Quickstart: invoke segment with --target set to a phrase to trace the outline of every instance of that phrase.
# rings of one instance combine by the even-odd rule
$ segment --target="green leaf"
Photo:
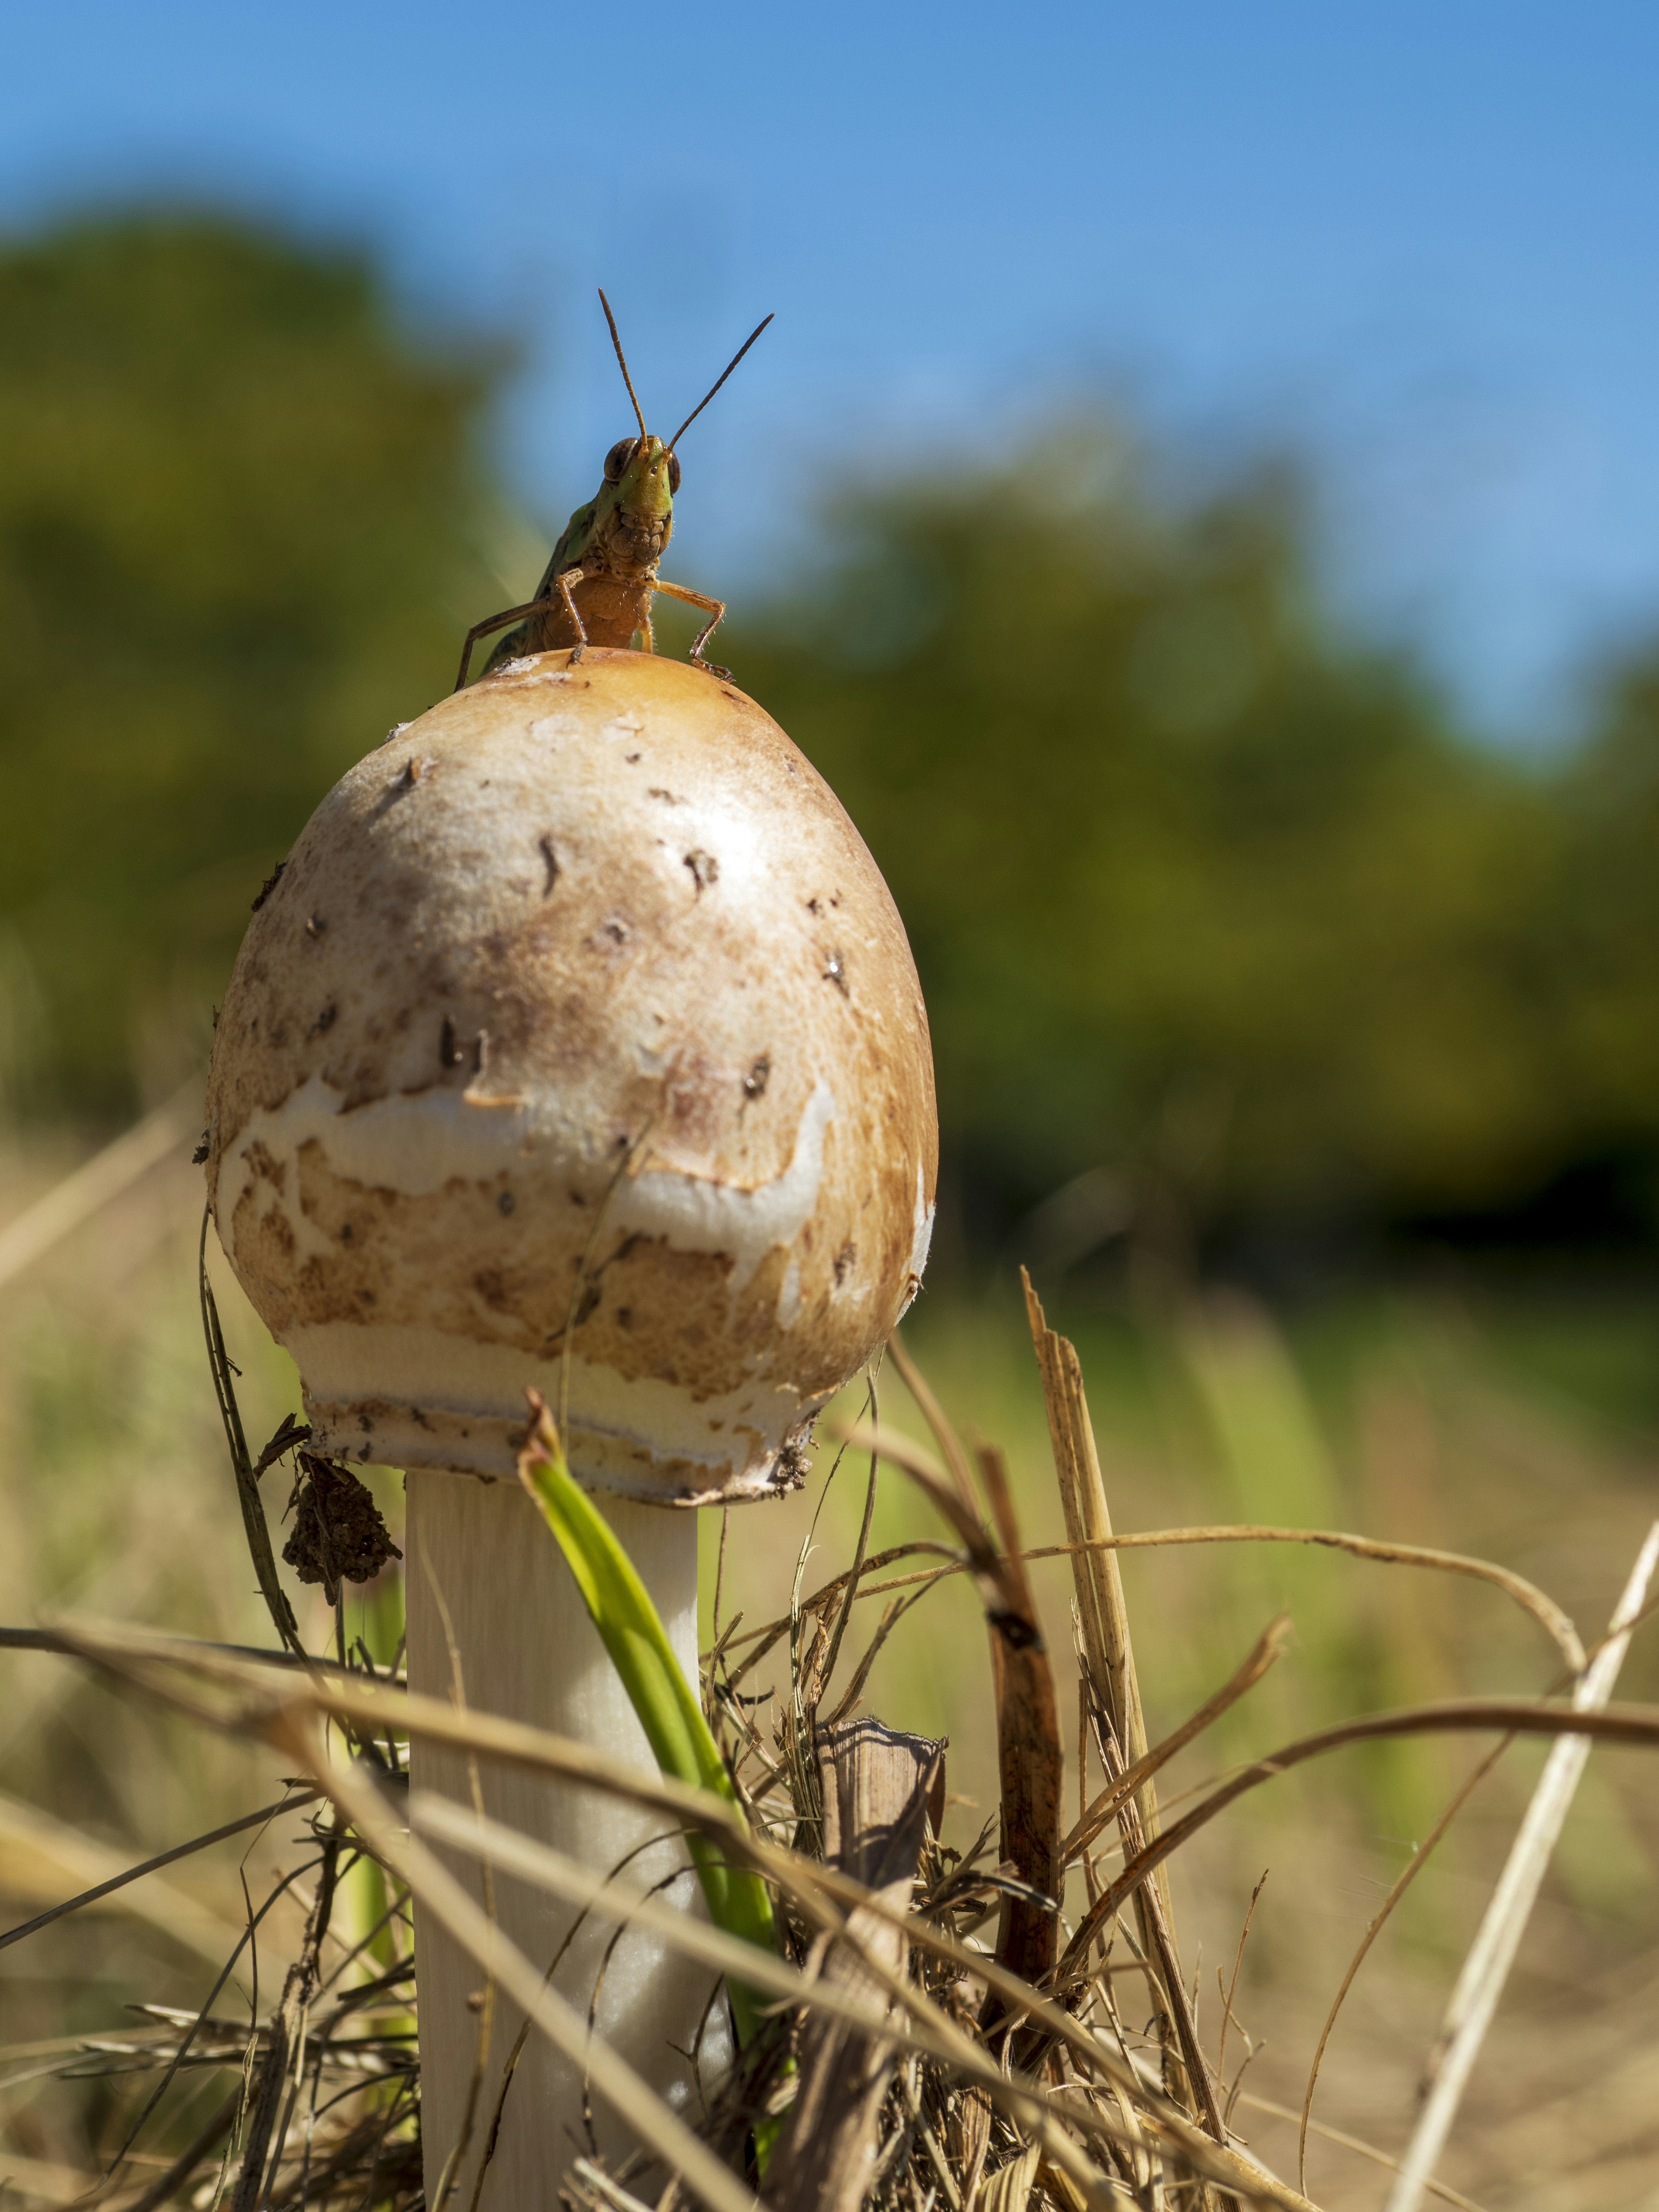
[[[730,1808],[740,1809],[724,1762],[645,1586],[608,1522],[571,1476],[555,1426],[544,1408],[532,1441],[520,1462],[520,1478],[561,1547],[586,1607],[617,1670],[662,1772],[684,1784],[704,1789]],[[780,1948],[769,1893],[757,1875],[731,1865],[708,1838],[689,1832],[686,1842],[715,1926],[775,1954]],[[764,2023],[766,1999],[733,1982],[728,1985],[738,2045],[750,2045]]]

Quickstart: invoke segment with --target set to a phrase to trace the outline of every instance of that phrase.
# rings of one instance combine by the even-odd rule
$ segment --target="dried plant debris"
[[[299,1474],[290,1502],[295,1512],[295,1526],[281,1556],[305,1584],[321,1584],[331,1604],[336,1602],[343,1580],[360,1584],[374,1578],[393,1559],[402,1559],[369,1490],[348,1467],[302,1451],[298,1454]]]
[[[1432,1729],[1591,1737],[1659,1748],[1659,1711],[1526,1697],[1468,1698],[1362,1717],[1297,1740],[1161,1809],[1154,1778],[1265,1678],[1285,1644],[1287,1620],[1273,1620],[1236,1670],[1160,1742],[1148,1741],[1116,1551],[1133,1542],[1314,1540],[1382,1562],[1498,1582],[1553,1639],[1575,1678],[1576,1631],[1553,1602],[1504,1568],[1329,1532],[1255,1528],[1114,1534],[1074,1351],[1029,1301],[1067,1543],[1026,1551],[1000,1455],[967,1450],[902,1346],[893,1354],[937,1454],[883,1430],[874,1384],[854,1438],[869,1462],[851,1563],[809,1589],[803,1545],[787,1614],[755,1627],[716,1615],[702,1695],[737,1793],[738,1808],[484,1713],[411,1697],[361,1649],[331,1663],[68,1623],[40,1647],[82,1656],[118,1680],[277,1749],[298,1794],[171,1854],[207,1846],[270,1814],[304,1816],[295,1844],[198,2011],[144,2004],[131,2021],[57,2045],[41,2075],[98,2083],[120,2125],[106,2132],[106,2172],[82,2177],[83,2201],[139,2212],[177,2205],[272,2212],[477,2212],[477,2201],[427,2206],[422,2184],[413,1909],[447,1911],[435,1846],[473,1855],[616,1924],[648,1924],[719,1975],[738,1971],[772,2005],[771,2026],[667,2136],[641,2104],[637,2157],[608,2162],[573,2143],[556,2189],[572,2212],[1219,2212],[1251,2204],[1310,2209],[1299,2187],[1266,2169],[1239,2131],[1248,2113],[1285,2111],[1240,2086],[1257,2045],[1238,2009],[1243,1933],[1226,1977],[1185,1964],[1163,1871],[1166,1859],[1244,1792],[1342,1744]],[[624,1865],[601,1885],[527,1838],[407,1790],[405,1746],[416,1735],[623,1796],[708,1837],[771,1887],[782,1950],[764,1956],[636,1886]],[[999,1802],[971,1841],[941,1835],[945,1748],[860,1712],[875,1659],[905,1612],[957,1574],[978,1591],[992,1657]],[[266,1466],[296,1455],[287,1564],[332,1599],[399,1557],[368,1490],[349,1468],[306,1452],[303,1426],[287,1422],[253,1462],[220,1345],[214,1371],[246,1512]],[[1066,1747],[1028,1566],[1058,1550],[1071,1566],[1079,1689],[1077,1732]],[[871,1549],[882,1468],[916,1484],[938,1515],[939,1536]],[[535,2033],[554,2033],[539,1964],[497,1946],[482,1914],[470,1937]],[[280,1988],[251,1979],[252,1944],[284,1899],[303,1925]],[[1382,2152],[1310,2118],[1310,2077],[1301,2126],[1386,2166]],[[94,1891],[11,1932],[20,1941],[97,1896]],[[594,2094],[615,2081],[589,2049]]]
[[[143,2025],[82,2038],[43,2073],[63,2081],[101,2082],[111,2094],[131,2080],[127,2120],[102,2175],[87,2175],[87,2198],[128,2212],[159,2212],[161,2206],[225,2204],[337,2212],[372,2204],[388,2212],[412,2212],[421,2201],[417,2042],[412,2010],[412,1927],[408,1894],[394,1893],[383,1915],[356,1944],[343,1944],[329,1924],[339,1883],[363,1864],[362,1855],[325,1822],[309,1833],[302,1856],[251,1910],[251,1935],[284,1895],[312,1887],[303,1948],[269,2018],[253,2028],[239,2011],[234,1982],[248,1973],[246,1937],[198,2013],[154,2003],[135,2007]],[[155,2159],[152,2142],[179,2136],[178,2116],[190,2116],[182,2146],[170,2160]],[[203,2075],[229,2084],[200,2119]]]

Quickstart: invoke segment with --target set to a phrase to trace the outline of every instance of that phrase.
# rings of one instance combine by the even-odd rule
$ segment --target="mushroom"
[[[400,1467],[408,1474],[408,1673],[412,1687],[537,1723],[648,1766],[646,1742],[554,1544],[514,1476],[530,1385],[558,1410],[573,1474],[599,1498],[696,1681],[697,1507],[777,1498],[800,1484],[813,1417],[887,1335],[918,1288],[932,1225],[937,1134],[927,1017],[901,921],[871,856],[830,788],[769,716],[733,686],[666,658],[599,648],[519,659],[394,732],[324,799],[252,917],[218,1022],[209,1092],[208,1188],[221,1243],[256,1310],[299,1365],[313,1454]],[[606,1965],[595,2025],[672,2102],[692,2094],[686,2063],[709,2002],[707,1976],[642,1935],[625,1935]],[[463,2131],[478,2043],[477,1970],[438,1929],[416,1924],[428,2200]],[[580,2083],[534,2038],[514,2078],[483,2202],[517,2211],[556,2203],[558,2173],[585,2142]],[[487,1766],[480,1778],[487,1810],[605,1871],[659,1833],[659,1822],[596,1795]],[[497,1878],[498,1918],[538,1967],[553,1960],[570,1916],[543,1893]],[[461,2174],[466,2203],[514,2026],[500,2018]],[[555,1984],[585,2005],[612,1931],[595,1925],[564,1956]],[[465,1759],[417,1745],[416,1782],[468,1802]],[[682,1863],[671,1838],[629,1865],[648,1881]],[[600,2147],[624,2147],[618,2122],[595,2110]]]

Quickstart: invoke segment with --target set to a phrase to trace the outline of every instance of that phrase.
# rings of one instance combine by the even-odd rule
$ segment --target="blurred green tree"
[[[1559,910],[1561,969],[1571,980],[1564,1001],[1559,1050],[1563,1076],[1572,1084],[1582,1155],[1601,1164],[1613,1206],[1659,1228],[1659,647],[1648,642],[1607,672],[1589,740],[1567,764],[1560,782],[1567,859]]]
[[[421,710],[445,689],[465,615],[499,592],[466,558],[477,536],[481,479],[472,434],[496,367],[483,353],[419,343],[398,323],[385,286],[363,256],[301,245],[242,223],[183,214],[73,222],[0,250],[0,756],[11,830],[0,897],[0,968],[14,1069],[28,1071],[36,1102],[119,1112],[141,1083],[176,1078],[228,970],[252,895],[324,791],[375,730]]]
[[[743,625],[730,647],[741,674],[827,774],[873,848],[909,927],[931,1010],[949,1146],[1015,1208],[1091,1170],[1127,1171],[1143,1224],[1179,1243],[1182,1224],[1255,1215],[1348,1218],[1504,1204],[1528,1191],[1572,1144],[1569,1103],[1553,1078],[1559,1015],[1551,912],[1563,865],[1558,816],[1541,779],[1462,742],[1407,659],[1344,643],[1314,591],[1303,503],[1291,472],[1263,468],[1194,501],[1165,495],[1127,441],[1086,423],[994,472],[933,476],[852,498],[836,516],[836,548],[811,592]]]
[[[1073,1242],[1132,1212],[1145,1242],[1175,1255],[1212,1224],[1364,1220],[1514,1207],[1575,1163],[1616,1152],[1651,1177],[1659,1131],[1659,656],[1639,657],[1609,683],[1597,736],[1560,769],[1534,769],[1468,744],[1407,655],[1358,647],[1322,605],[1296,473],[1267,467],[1179,497],[1128,439],[1099,421],[1078,422],[996,469],[929,468],[843,499],[816,562],[732,631],[739,673],[830,775],[889,876],[915,942],[933,1018],[949,1159],[994,1221],[1074,1182]],[[465,623],[510,594],[472,553],[501,515],[478,438],[503,359],[410,331],[368,259],[198,214],[76,222],[0,248],[0,749],[13,831],[0,901],[0,1079],[31,1072],[35,1103],[116,1113],[190,1063],[259,885],[330,782],[378,732],[443,693]]]

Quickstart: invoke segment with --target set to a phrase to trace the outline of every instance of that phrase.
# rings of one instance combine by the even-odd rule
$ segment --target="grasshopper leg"
[[[584,656],[588,642],[586,633],[572,596],[571,586],[583,580],[584,571],[578,567],[556,574],[554,580],[578,640],[572,650],[569,665],[574,667]]]
[[[458,692],[467,683],[471,653],[476,643],[481,637],[537,611],[545,603],[538,599],[502,611],[473,625],[465,635],[455,689]]]
[[[651,590],[668,595],[704,611],[710,617],[695,638],[690,652],[690,662],[719,678],[731,680],[731,671],[704,659],[702,650],[726,612],[726,603],[664,580],[652,580]]]
[[[455,691],[465,687],[468,678],[471,653],[477,640],[508,624],[547,611],[549,596],[544,592],[535,599],[492,615],[471,627],[465,637]],[[588,642],[586,631],[570,594],[569,586],[583,580],[583,570],[577,568],[564,572],[554,579],[579,641],[572,654],[573,664],[581,658]]]

